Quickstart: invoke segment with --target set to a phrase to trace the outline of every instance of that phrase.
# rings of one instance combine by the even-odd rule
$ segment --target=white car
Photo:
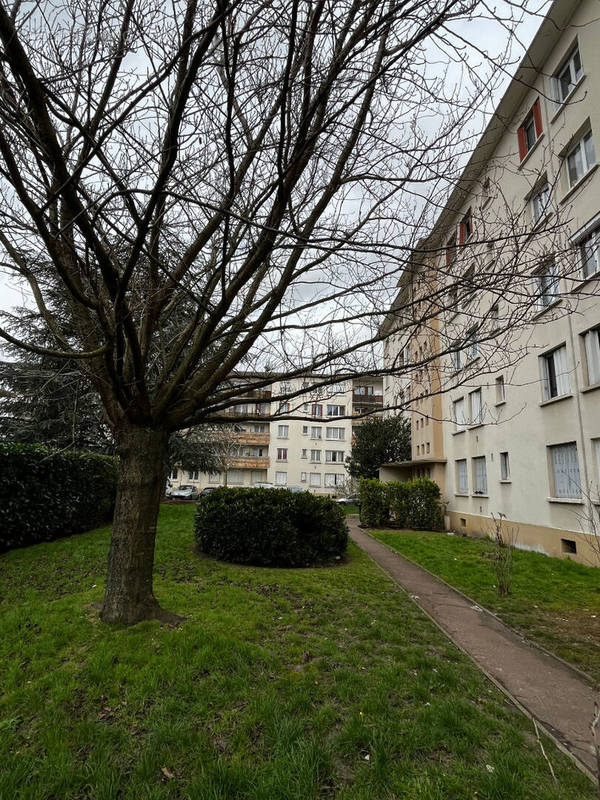
[[[193,501],[198,499],[199,493],[196,487],[192,485],[182,485],[177,488],[171,491],[171,498],[173,499],[188,500]]]

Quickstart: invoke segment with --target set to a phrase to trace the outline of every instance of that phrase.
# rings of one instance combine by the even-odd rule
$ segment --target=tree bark
[[[117,434],[117,451],[120,458],[119,481],[108,562],[107,582],[101,616],[104,622],[131,625],[143,620],[158,618],[167,621],[174,621],[177,616],[162,610],[153,594],[153,572],[155,539],[160,501],[164,491],[166,476],[167,431],[126,424]]]

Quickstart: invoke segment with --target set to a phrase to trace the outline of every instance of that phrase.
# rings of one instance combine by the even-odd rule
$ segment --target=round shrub
[[[201,550],[210,556],[229,562],[262,566],[303,566],[331,560],[343,556],[347,547],[348,533],[343,509],[328,498],[315,496],[306,492],[296,493],[283,489],[219,488],[199,500],[195,518],[195,538]]]

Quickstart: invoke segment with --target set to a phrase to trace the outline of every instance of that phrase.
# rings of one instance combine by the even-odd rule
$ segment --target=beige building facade
[[[383,479],[405,476],[430,458],[430,474],[442,487],[448,528],[474,535],[491,534],[492,516],[505,518],[504,527],[516,534],[518,546],[598,564],[600,453],[600,183],[600,20],[597,1],[555,1],[430,234],[418,247],[420,266],[403,275],[397,301],[385,324],[400,329],[387,343],[383,367],[392,368],[402,350],[411,368],[408,381],[413,435],[412,461],[406,465],[389,465],[380,472]],[[426,325],[419,327],[414,301],[406,313],[407,295],[422,292],[429,298],[437,285],[437,309],[430,311]],[[423,347],[431,348],[427,370],[421,366]],[[413,327],[401,324],[408,313],[412,315]]]
[[[255,391],[243,397],[228,411],[236,431],[231,435],[231,449],[226,470],[211,474],[175,467],[169,477],[173,486],[192,485],[200,489],[221,485],[249,487],[264,484],[300,488],[319,495],[341,496],[347,493],[349,481],[345,462],[351,451],[353,426],[374,413],[379,413],[383,403],[382,380],[378,378],[347,380],[317,389],[312,388],[318,381],[318,375],[274,382],[269,388]],[[290,400],[280,402],[272,399],[282,396],[292,396]]]

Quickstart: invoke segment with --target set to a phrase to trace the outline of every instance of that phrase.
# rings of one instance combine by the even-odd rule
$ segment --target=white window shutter
[[[588,373],[588,384],[591,385],[600,382],[600,334],[599,330],[592,330],[587,333],[584,338]]]

